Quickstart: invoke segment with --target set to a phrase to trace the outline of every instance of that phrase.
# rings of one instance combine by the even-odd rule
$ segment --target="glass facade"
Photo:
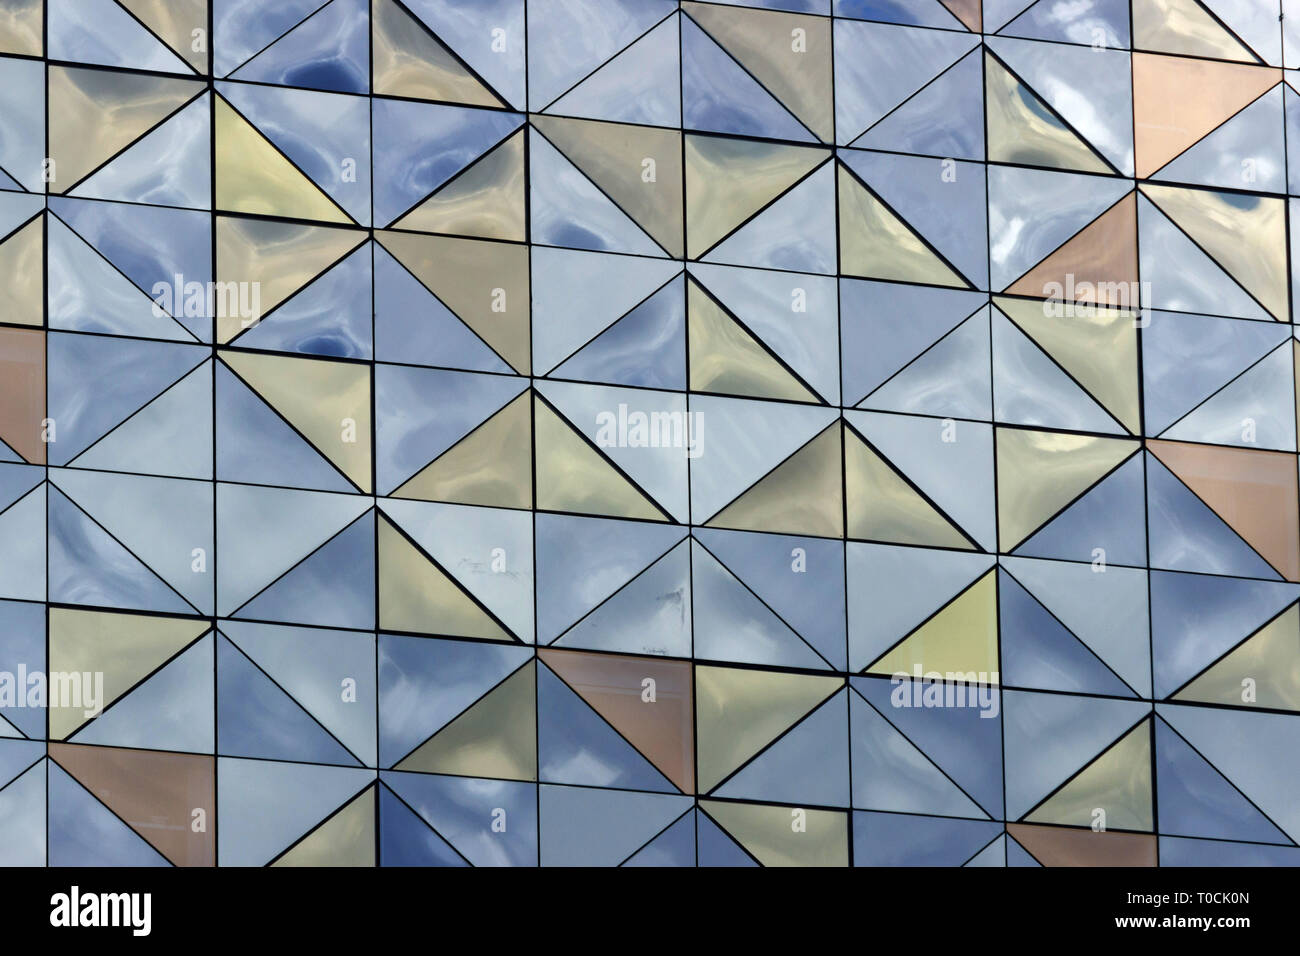
[[[1296,230],[1300,177],[1300,0],[0,0],[0,864],[171,866],[821,866],[1294,865],[1300,860],[1300,493],[1297,486]]]

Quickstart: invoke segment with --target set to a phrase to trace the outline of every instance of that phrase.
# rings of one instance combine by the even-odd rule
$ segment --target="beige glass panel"
[[[536,735],[536,687],[535,664],[530,660],[440,730],[399,763],[394,769],[466,776],[531,781],[537,778]]]
[[[1146,447],[1287,580],[1300,581],[1300,500],[1297,496],[1297,470],[1295,456],[1288,453],[1154,440],[1149,440]]]
[[[827,18],[775,11],[692,2],[682,3],[682,9],[726,50],[823,142],[832,142],[834,127],[832,84],[831,20]]]
[[[49,614],[49,669],[53,672],[104,674],[102,707],[108,706],[209,629],[209,621],[123,613],[52,608]],[[52,701],[48,709],[51,737],[63,739],[87,721],[83,706],[55,706]]]
[[[44,215],[38,215],[0,243],[0,295],[5,303],[4,321],[11,324],[41,326],[44,322]]]
[[[172,50],[182,57],[199,73],[207,72],[208,46],[205,42],[201,51],[194,50],[193,30],[202,29],[206,37],[208,0],[117,0],[121,5],[132,13],[154,33]]]
[[[179,866],[215,866],[215,828],[211,824],[215,817],[215,758],[210,756],[119,748],[50,743],[49,756],[171,862]],[[194,810],[202,810],[209,825],[197,833],[192,827]]]
[[[275,861],[272,865],[279,867],[370,867],[375,865],[375,788],[373,784],[338,811]]]
[[[1208,60],[1134,52],[1132,56],[1136,172],[1139,178],[1148,177],[1282,80],[1281,70]]]
[[[531,392],[525,391],[407,481],[393,493],[394,497],[522,509],[531,508],[532,489]]]
[[[0,438],[29,463],[43,464],[47,458],[42,433],[46,402],[45,335],[43,330],[0,327]]]
[[[371,397],[370,368],[367,364],[244,352],[223,352],[221,358],[363,492],[370,493],[371,451]]]
[[[1043,100],[1021,83],[996,58],[985,52],[986,123],[988,134],[988,160],[1100,173],[1112,172],[1094,150],[1052,113]]]
[[[253,319],[258,320],[365,241],[368,235],[363,231],[313,225],[238,218],[218,215],[216,219],[217,263],[218,283],[228,290],[225,296],[218,289],[216,313],[217,341],[221,344],[229,343],[250,325],[239,310],[226,305],[231,293],[241,295],[244,288],[249,290],[249,302],[253,302],[251,290],[256,288],[259,313]]]
[[[1285,322],[1288,316],[1288,294],[1286,246],[1286,213],[1283,199],[1256,195],[1230,194],[1203,190],[1144,184],[1141,189],[1154,203],[1220,264],[1276,318]]]
[[[840,248],[841,268],[846,275],[965,288],[969,285],[937,257],[909,226],[866,189],[844,166],[840,164],[838,172]]]
[[[727,314],[725,310],[691,279],[688,283],[688,323],[691,390],[809,402],[818,401],[769,351]]]
[[[432,34],[392,0],[373,0],[371,13],[373,92],[377,95],[398,96],[487,107],[503,107],[507,106],[492,93]]]
[[[529,251],[524,245],[384,231],[375,233],[380,242],[450,309],[520,374],[530,374],[530,314]]]
[[[1137,329],[1134,312],[1100,308],[1075,310],[1073,315],[1048,315],[1041,301],[997,298],[994,303],[1087,390],[1131,433],[1137,434],[1140,429]]]
[[[1000,550],[1010,552],[1029,535],[1108,473],[1137,449],[1138,444],[1128,440],[998,427],[996,434],[998,521]]]
[[[1138,276],[1136,194],[1131,192],[1039,263],[1006,290],[1010,294],[1045,298],[1061,294],[1047,288],[1051,282],[1066,286],[1066,276],[1072,276],[1073,301],[1117,307],[1138,307],[1135,286]]]
[[[688,258],[699,258],[756,213],[800,182],[829,156],[829,152],[821,148],[694,134],[688,134],[685,138]]]
[[[531,118],[538,130],[675,259],[682,256],[682,145],[680,132],[656,128],[540,115]]]
[[[1233,706],[1245,706],[1300,711],[1300,606],[1293,605],[1212,665],[1174,696],[1175,700],[1194,701]],[[1248,685],[1254,695],[1245,694]]]
[[[1197,57],[1233,60],[1254,63],[1256,58],[1195,0],[1133,0],[1131,13],[1134,43],[1134,48]]]
[[[536,398],[534,415],[537,505],[539,509],[661,521],[668,520],[651,500],[617,472],[613,465],[544,403]]]
[[[215,119],[215,207],[224,211],[341,223],[352,222],[349,216],[296,167],[265,137],[220,97],[214,99]]]
[[[972,32],[982,32],[982,19],[981,0],[942,0],[945,7],[951,12]]]
[[[483,611],[457,584],[422,554],[385,519],[381,518],[378,529],[379,617],[381,629],[478,638],[501,641],[513,641],[512,637]]]
[[[843,812],[767,805],[702,801],[700,806],[764,866],[781,867],[842,867],[848,865],[848,837],[847,814]],[[805,829],[799,832],[793,825],[796,811],[802,811]]]
[[[696,666],[696,726],[698,753],[698,779],[701,793],[707,793],[785,730],[799,721],[844,685],[841,678],[712,666]]]
[[[836,421],[761,479],[706,524],[711,527],[827,537],[843,537],[843,514],[841,486],[841,425]]]
[[[49,156],[55,163],[51,192],[64,192],[160,123],[204,90],[203,82],[196,80],[51,65],[48,69]]]
[[[1090,763],[1077,775],[1026,817],[1027,822],[1092,827],[1096,822],[1095,810],[1105,810],[1105,829],[1150,831],[1153,827],[1151,760],[1151,722],[1148,717]]]
[[[850,429],[845,434],[845,480],[847,500],[848,537],[896,543],[975,550],[971,542]]]
[[[999,667],[996,569],[991,569],[955,599],[868,667],[868,672],[893,675],[901,672],[913,677],[918,667],[923,675],[929,673],[975,675],[981,682],[999,683]]]
[[[1112,867],[1153,867],[1157,865],[1156,837],[1152,835],[1117,832],[1096,832],[1091,829],[1078,829],[1039,825],[1009,824],[1006,831],[1036,859],[1045,866]]]
[[[525,210],[524,130],[522,129],[477,161],[396,223],[394,228],[521,242],[526,239]]]
[[[0,54],[12,54],[41,56],[43,48],[43,0],[6,0],[0,3]]]
[[[1296,421],[1300,424],[1300,341],[1292,339],[1293,376],[1293,385],[1294,405],[1296,417]]]
[[[540,659],[684,793],[694,791],[694,722],[691,663],[687,661],[549,649],[543,649],[538,651]],[[645,701],[643,681],[648,678],[655,682],[655,700]]]

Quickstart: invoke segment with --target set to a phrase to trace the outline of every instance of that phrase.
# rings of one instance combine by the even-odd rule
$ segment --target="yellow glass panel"
[[[970,541],[850,429],[845,435],[845,479],[847,499],[848,537],[896,543],[975,550]]]
[[[756,339],[736,322],[721,306],[692,279],[688,284],[690,386],[692,390],[816,403],[816,397]]]
[[[509,641],[513,638],[494,621],[453,581],[439,568],[426,558],[385,519],[379,521],[379,616],[381,629]]]
[[[64,192],[178,110],[205,89],[202,81],[51,65],[48,70],[49,154],[55,165],[51,192]]]
[[[0,53],[41,56],[43,48],[42,41],[43,29],[42,0],[8,0],[0,5]]]
[[[528,247],[516,244],[420,235],[396,232],[375,233],[381,243],[450,309],[520,374],[530,374],[530,276]]]
[[[536,739],[535,664],[529,661],[425,742],[396,766],[397,770],[516,780],[535,780],[537,775]]]
[[[995,162],[1009,162],[1090,172],[1107,173],[1112,171],[1090,147],[1054,115],[1037,95],[1022,84],[987,51],[985,57],[986,119],[988,134],[988,160]]]
[[[536,398],[534,418],[536,458],[536,494],[538,509],[662,521],[668,519],[648,498],[617,471],[612,464],[543,402]]]
[[[11,324],[41,326],[44,321],[44,215],[38,215],[0,243],[0,297],[5,303],[4,321]]]
[[[696,670],[696,723],[700,793],[707,793],[780,734],[807,715],[843,685],[841,678],[700,665]]]
[[[841,425],[836,421],[752,486],[707,523],[708,527],[763,531],[799,535],[804,534],[825,537],[843,537],[843,515],[841,487]]]
[[[215,154],[215,205],[217,209],[242,213],[341,223],[352,222],[349,216],[296,167],[265,137],[220,97],[214,99],[216,147]]]
[[[393,493],[394,497],[522,509],[530,508],[532,499],[531,392],[525,391],[407,481]]]
[[[1252,63],[1258,62],[1254,56],[1195,0],[1132,0],[1132,20],[1134,48],[1197,57],[1233,60]]]
[[[1150,831],[1153,825],[1151,774],[1151,721],[1148,717],[1087,765],[1082,771],[1025,818],[1027,822],[1091,827],[1097,820],[1095,813],[1099,809],[1105,812],[1104,822],[1106,830],[1127,830]]]
[[[937,257],[911,228],[871,193],[841,164],[838,169],[839,191],[840,254],[842,271],[847,275],[965,288],[969,285]]]
[[[282,867],[370,867],[375,865],[375,787],[372,785],[338,811],[275,861],[272,865]]]
[[[1300,711],[1300,606],[1293,605],[1220,659],[1174,696],[1175,700],[1195,701],[1235,706],[1245,706]],[[1253,691],[1253,695],[1246,694],[1247,686]]]
[[[1134,312],[1099,308],[1076,309],[1074,315],[1047,315],[1042,301],[997,298],[995,304],[1069,373],[1131,432],[1137,434],[1140,429],[1137,332]]]
[[[190,64],[196,71],[203,73],[207,71],[207,46],[205,42],[202,51],[194,51],[193,30],[202,29],[206,35],[208,0],[117,0],[121,5],[132,13],[154,33],[170,48]]]
[[[999,665],[996,569],[992,569],[868,668],[870,673],[915,675],[917,667],[924,673],[975,675],[984,682],[998,683]]]
[[[1060,510],[1103,477],[1138,448],[1137,443],[1129,440],[1046,432],[1023,429],[997,428],[996,451],[999,540],[1001,551],[1010,551]]]
[[[369,493],[371,465],[371,399],[370,368],[365,364],[258,353],[222,352],[222,359],[363,492]]]
[[[257,290],[258,320],[366,240],[366,232],[331,227],[216,216],[217,281],[231,290],[240,290],[239,283],[246,283]],[[227,344],[248,327],[248,320],[236,310],[220,305],[226,298],[218,294],[216,323],[218,344]]]
[[[1288,314],[1286,239],[1286,217],[1284,200],[1278,198],[1144,184],[1141,189],[1150,199],[1221,265],[1277,319],[1286,321]]]
[[[506,107],[437,38],[392,0],[373,0],[371,13],[372,33],[373,92],[377,95],[399,96],[487,107]]]
[[[649,127],[537,115],[531,118],[535,127],[674,258],[682,256],[682,161],[680,132]]]
[[[49,671],[54,672],[104,674],[102,706],[106,707],[181,650],[209,630],[209,621],[172,617],[52,608],[49,614]],[[62,740],[87,721],[84,706],[52,706],[48,707],[51,736]]]
[[[697,259],[764,207],[801,181],[829,156],[829,151],[822,148],[692,134],[685,136],[688,256]]]
[[[847,814],[843,812],[767,805],[702,801],[700,806],[764,866],[844,867],[848,865],[848,835]]]
[[[686,2],[681,7],[823,142],[833,140],[831,24],[829,19],[775,11]]]
[[[522,129],[481,158],[396,223],[395,228],[522,242],[526,239],[525,212],[524,130]]]

